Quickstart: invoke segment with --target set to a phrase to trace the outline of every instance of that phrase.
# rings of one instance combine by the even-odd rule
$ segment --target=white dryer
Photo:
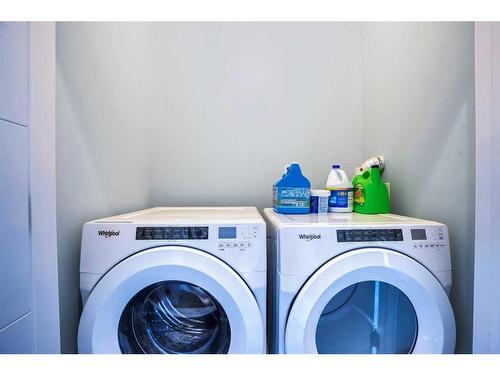
[[[448,296],[451,286],[451,262],[447,227],[439,223],[390,214],[380,215],[341,214],[315,215],[282,215],[266,208],[264,212],[270,223],[270,275],[269,342],[271,352],[292,353],[453,353],[455,346],[455,320]]]
[[[82,353],[265,353],[266,262],[265,223],[255,207],[208,208],[154,208],[86,223],[83,228],[80,273],[81,294],[84,305],[78,332],[78,350]]]

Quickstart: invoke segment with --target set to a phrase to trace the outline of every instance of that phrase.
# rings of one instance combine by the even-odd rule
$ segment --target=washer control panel
[[[209,226],[149,226],[140,226],[136,228],[135,239],[138,240],[209,240]]]
[[[234,249],[243,251],[250,248],[254,247],[254,243],[258,236],[258,226],[254,225],[243,225],[239,226],[220,226],[217,228],[218,234],[218,250],[223,251]]]

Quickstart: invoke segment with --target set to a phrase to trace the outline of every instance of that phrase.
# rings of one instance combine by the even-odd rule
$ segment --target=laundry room
[[[491,127],[491,75],[496,46],[490,35],[500,35],[497,23],[452,22],[331,22],[0,22],[0,49],[16,57],[0,66],[10,79],[0,82],[0,91],[23,85],[25,91],[14,89],[16,101],[0,100],[0,161],[5,160],[0,186],[6,192],[2,210],[16,220],[2,219],[1,234],[11,249],[22,238],[23,256],[1,249],[0,283],[12,280],[12,290],[0,294],[12,307],[0,309],[0,353],[220,353],[391,353],[500,353],[500,339],[488,334],[500,320],[489,317],[500,301],[488,298],[498,257],[490,256],[491,214],[499,202],[477,201],[478,194],[488,195],[500,179],[493,177],[496,134]],[[294,173],[306,182],[307,208],[280,210],[280,182]],[[381,185],[373,211],[355,210],[358,179],[368,174]],[[331,198],[342,187],[350,194],[349,209],[334,211]],[[371,181],[360,188],[368,201]]]
[[[453,272],[452,302],[457,324],[457,352],[471,352],[473,256],[474,146],[474,53],[473,23],[82,23],[58,23],[57,28],[57,199],[62,351],[75,352],[78,323],[80,315],[79,270],[82,224],[93,219],[154,206],[255,206],[260,210],[272,205],[272,186],[279,178],[284,164],[297,160],[314,187],[323,189],[332,163],[338,163],[351,177],[355,167],[373,155],[384,155],[386,161],[385,180],[390,182],[392,212],[442,222],[449,227]]]

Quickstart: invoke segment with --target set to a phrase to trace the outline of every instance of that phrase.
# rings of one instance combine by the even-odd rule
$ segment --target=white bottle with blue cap
[[[330,190],[330,195],[328,203],[328,212],[353,212],[353,185],[345,172],[341,169],[339,164],[334,164],[329,174],[326,185],[326,190]]]

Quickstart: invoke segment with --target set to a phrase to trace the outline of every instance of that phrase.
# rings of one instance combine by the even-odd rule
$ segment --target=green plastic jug
[[[367,214],[371,214],[390,213],[390,201],[387,187],[380,176],[380,170],[378,166],[372,166],[369,171],[366,171],[362,174],[357,176],[353,179],[354,193],[353,211],[358,213]]]

